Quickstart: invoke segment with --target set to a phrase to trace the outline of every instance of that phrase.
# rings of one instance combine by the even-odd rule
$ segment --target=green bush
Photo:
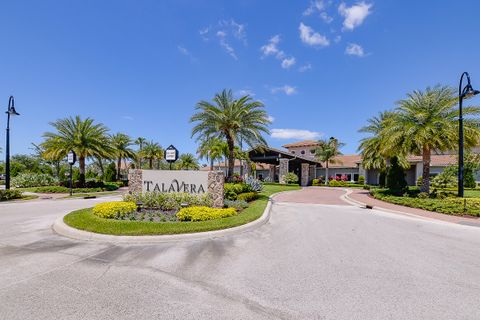
[[[455,176],[455,173],[450,170],[445,170],[439,174],[432,179],[431,182],[432,187],[437,188],[451,188],[456,186],[457,180]]]
[[[183,205],[192,206],[206,206],[208,207],[212,205],[212,198],[207,194],[203,194],[199,195],[187,193],[171,193],[149,192],[143,193],[136,193],[125,195],[122,200],[137,203],[142,203],[142,207],[147,208],[165,210],[179,210]]]
[[[49,174],[37,173],[21,173],[16,176],[12,178],[12,185],[19,188],[35,187],[42,186],[50,186],[55,185],[58,181]]]
[[[5,201],[9,200],[18,199],[22,198],[22,192],[19,190],[14,189],[11,189],[7,190],[0,190],[0,201]]]
[[[365,177],[362,175],[361,174],[358,178],[358,184],[360,185],[364,185],[365,183]]]
[[[242,193],[237,196],[237,200],[242,200],[248,202],[255,200],[258,198],[258,193],[254,192],[245,192],[247,193]]]
[[[43,186],[45,187],[40,187],[28,188],[28,191],[36,193],[69,193],[70,191],[71,190],[67,187],[57,186]],[[104,190],[101,188],[73,188],[73,193],[89,193],[100,192]]]
[[[193,206],[195,207],[183,208],[178,212],[176,214],[177,218],[181,221],[203,221],[216,219],[228,217],[237,215],[237,210],[233,208],[213,208],[201,206]]]
[[[416,184],[419,188],[420,187],[423,185],[423,176],[419,176],[416,182]]]
[[[106,182],[108,183],[104,183],[103,189],[107,191],[114,191],[119,189],[119,187],[117,183]]]
[[[93,213],[99,217],[108,219],[125,217],[127,215],[136,211],[137,207],[135,203],[133,202],[115,201],[117,202],[108,202],[97,204],[93,209]]]
[[[313,179],[312,181],[312,185],[315,186],[320,186],[321,184],[320,179]]]
[[[347,187],[348,185],[348,183],[344,181],[330,180],[328,184],[329,187]]]
[[[282,177],[283,182],[287,184],[294,184],[298,182],[299,180],[298,176],[294,173],[292,172],[290,172],[286,174]]]

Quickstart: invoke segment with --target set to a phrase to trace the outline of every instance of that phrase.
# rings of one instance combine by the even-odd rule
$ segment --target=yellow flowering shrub
[[[115,218],[117,215],[122,217],[128,214],[135,212],[137,207],[134,202],[116,201],[114,202],[108,202],[97,204],[93,209],[93,213],[99,217],[104,218]]]
[[[228,217],[237,215],[237,211],[233,208],[213,208],[202,206],[195,206],[191,207],[183,208],[175,214],[180,221],[202,221]]]

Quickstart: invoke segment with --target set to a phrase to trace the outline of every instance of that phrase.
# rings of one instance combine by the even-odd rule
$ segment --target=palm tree
[[[58,132],[47,132],[42,135],[46,139],[40,146],[45,149],[44,156],[50,159],[56,159],[67,156],[68,152],[72,150],[76,153],[79,161],[79,169],[80,175],[79,182],[82,187],[85,183],[85,162],[88,157],[109,157],[112,151],[107,134],[108,128],[100,123],[94,123],[94,119],[88,118],[82,120],[80,116],[75,116],[75,118],[71,117],[55,121],[50,123]]]
[[[206,160],[210,162],[210,170],[213,171],[213,166],[215,161],[221,159],[223,155],[223,146],[224,142],[215,136],[214,138],[208,139],[202,139],[198,148],[197,153],[201,159],[205,158]]]
[[[232,182],[234,170],[235,145],[240,137],[248,146],[253,147],[260,145],[268,145],[261,133],[269,134],[268,126],[271,122],[261,102],[255,101],[248,95],[243,96],[236,100],[233,97],[232,91],[224,89],[221,93],[217,93],[213,99],[213,103],[202,101],[198,102],[195,108],[197,112],[191,117],[190,122],[197,122],[192,131],[192,137],[197,135],[197,140],[210,139],[215,137],[226,140],[228,147],[228,180]]]
[[[384,141],[384,151],[391,154],[396,153],[401,155],[416,154],[421,154],[423,166],[421,191],[429,193],[430,179],[430,160],[432,151],[439,151],[456,150],[458,141],[458,120],[459,112],[456,107],[457,99],[454,89],[444,86],[437,86],[433,88],[428,88],[424,91],[415,91],[408,94],[406,99],[399,101],[392,120],[384,130],[382,134]],[[464,121],[465,147],[471,147],[477,145],[480,137],[480,120],[470,117],[480,115],[480,107],[463,107],[463,114],[467,117]]]
[[[157,170],[160,170],[162,162],[162,161],[164,158],[164,149],[160,146],[157,150],[156,154],[157,166],[156,165]]]
[[[111,136],[111,144],[114,149],[113,152],[114,155],[117,160],[117,180],[121,180],[121,165],[122,159],[130,158],[131,159],[135,159],[136,155],[134,150],[129,147],[133,144],[132,139],[127,135],[122,133],[118,133]]]
[[[153,141],[152,141],[145,143],[141,154],[139,155],[143,158],[148,159],[149,163],[149,168],[153,170],[153,161],[157,158],[159,154],[162,150],[161,146],[157,143]]]
[[[187,154],[182,154],[179,158],[180,162],[179,160],[178,166],[177,164],[178,169],[190,170],[198,170],[199,168],[198,160],[196,159],[194,155],[190,153],[185,153]]]
[[[334,164],[339,161],[334,158],[342,154],[339,149],[345,145],[344,143],[340,142],[334,137],[330,137],[327,141],[326,139],[318,141],[319,145],[315,150],[315,155],[316,159],[325,163],[325,184],[328,184],[328,177],[329,163]]]
[[[147,142],[146,138],[140,137],[138,137],[134,142],[135,144],[139,146],[138,154],[138,158],[137,156],[138,164],[137,166],[140,170],[142,167],[142,159],[141,155],[144,144]]]

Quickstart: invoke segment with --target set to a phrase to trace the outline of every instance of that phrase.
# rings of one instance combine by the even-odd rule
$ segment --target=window
[[[353,180],[356,182],[360,181],[359,180],[359,174],[354,174],[353,176]]]
[[[302,150],[301,153],[303,156],[305,154],[305,150]]]
[[[295,154],[295,151],[291,151],[292,154]]]
[[[316,150],[315,149],[311,149],[310,152],[311,154],[315,154]]]

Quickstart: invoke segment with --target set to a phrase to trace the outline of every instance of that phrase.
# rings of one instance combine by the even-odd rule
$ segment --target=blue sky
[[[276,147],[300,139],[335,136],[345,143],[344,153],[355,153],[360,137],[357,131],[369,117],[391,107],[409,91],[439,84],[456,86],[461,72],[469,70],[474,86],[480,87],[479,43],[476,35],[480,29],[480,2],[474,0],[464,1],[450,1],[379,0],[375,1],[253,1],[185,1],[118,1],[18,1],[2,2],[0,66],[0,104],[5,110],[9,95],[15,95],[17,111],[22,115],[12,120],[12,153],[28,153],[31,142],[40,143],[42,133],[50,129],[48,122],[76,114],[92,117],[105,124],[114,132],[124,132],[134,137],[142,136],[159,142],[165,147],[172,143],[182,152],[195,152],[196,144],[189,138],[192,125],[188,122],[197,101],[210,98],[224,88],[230,88],[238,94],[250,93],[263,102],[273,119],[272,133],[267,142]],[[5,132],[0,132],[1,144],[4,149]],[[5,128],[5,117],[1,116],[0,127]]]

